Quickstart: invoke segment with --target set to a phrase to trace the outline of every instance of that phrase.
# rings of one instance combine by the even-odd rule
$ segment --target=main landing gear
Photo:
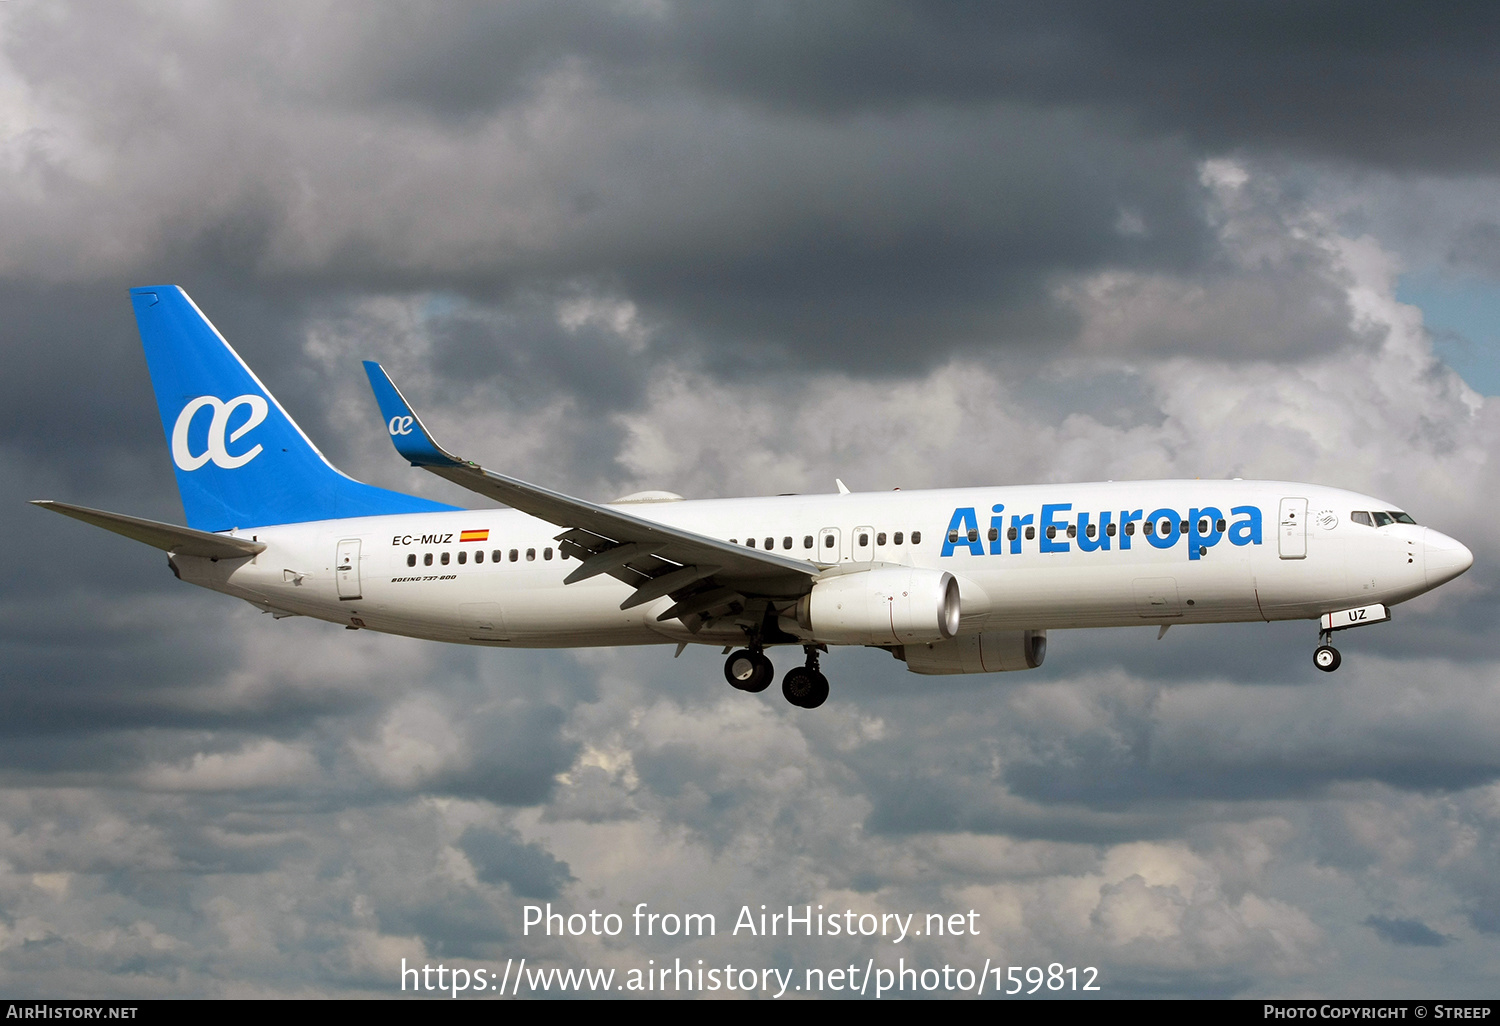
[[[1313,655],[1313,664],[1320,670],[1327,672],[1332,672],[1338,669],[1341,664],[1341,653],[1331,644],[1332,636],[1332,630],[1321,630],[1319,637],[1320,643]]]
[[[829,696],[829,683],[818,667],[820,646],[806,645],[806,666],[793,668],[784,676],[782,690],[788,702],[802,708],[812,709],[822,705]],[[770,661],[757,646],[735,651],[728,656],[724,669],[726,680],[736,689],[753,693],[764,691],[774,678],[774,669]]]
[[[774,679],[774,668],[770,660],[757,647],[753,650],[743,649],[733,652],[726,661],[724,669],[726,679],[733,688],[748,692],[757,693],[765,690]]]
[[[791,704],[808,709],[817,708],[825,702],[829,694],[829,685],[827,679],[820,671],[818,649],[815,645],[804,646],[806,653],[806,666],[791,669],[784,677],[782,687],[783,695]]]

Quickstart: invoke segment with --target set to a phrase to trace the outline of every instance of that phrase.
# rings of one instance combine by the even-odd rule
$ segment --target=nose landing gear
[[[1319,644],[1313,655],[1313,662],[1316,668],[1325,672],[1332,672],[1338,669],[1341,663],[1341,654],[1332,644],[1333,631],[1325,626],[1319,631]]]
[[[1377,603],[1364,606],[1324,613],[1320,619],[1319,644],[1314,653],[1313,660],[1315,667],[1324,672],[1331,672],[1338,669],[1341,663],[1341,654],[1332,644],[1333,632],[1391,620],[1390,608],[1383,604]]]
[[[825,702],[829,694],[829,683],[819,669],[819,646],[807,645],[805,649],[806,655],[806,666],[791,669],[784,677],[782,688],[784,697],[793,705],[808,709],[817,708]]]

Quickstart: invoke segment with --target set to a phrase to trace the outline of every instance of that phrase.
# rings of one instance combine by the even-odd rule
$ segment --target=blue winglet
[[[436,443],[415,412],[380,364],[374,361],[364,361],[363,365],[385,422],[386,429],[398,453],[417,467],[456,465],[465,465],[463,461],[449,453]]]

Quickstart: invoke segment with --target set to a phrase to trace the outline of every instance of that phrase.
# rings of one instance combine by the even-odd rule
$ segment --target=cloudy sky
[[[8,996],[383,995],[398,988],[400,959],[491,969],[525,956],[539,965],[644,967],[647,959],[826,969],[848,964],[1098,966],[1104,995],[1492,996],[1500,949],[1500,549],[1491,526],[1500,487],[1500,176],[1498,7],[1357,3],[923,3],[97,4],[11,0],[0,5],[0,463],[6,476],[0,626],[0,992]],[[1467,576],[1345,640],[1338,674],[1315,672],[1311,623],[1053,633],[1045,667],[1023,675],[922,679],[880,652],[837,651],[825,661],[834,697],[814,714],[727,688],[716,650],[474,651],[271,617],[174,581],[160,553],[24,505],[44,496],[178,522],[183,518],[125,289],[180,282],[336,464],[361,479],[457,502],[472,497],[408,467],[388,450],[358,360],[384,360],[442,438],[497,469],[596,500],[651,487],[695,497],[856,489],[1162,477],[1270,477],[1378,493],[1475,550]],[[979,911],[980,937],[914,940],[523,938],[522,905],[549,901],[562,910],[715,912],[724,933],[741,905],[817,904],[860,912]]]

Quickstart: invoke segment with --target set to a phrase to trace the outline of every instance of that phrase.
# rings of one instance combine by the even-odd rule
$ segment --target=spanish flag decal
[[[489,532],[488,528],[479,530],[466,530],[461,532],[460,542],[483,542],[488,540]]]

